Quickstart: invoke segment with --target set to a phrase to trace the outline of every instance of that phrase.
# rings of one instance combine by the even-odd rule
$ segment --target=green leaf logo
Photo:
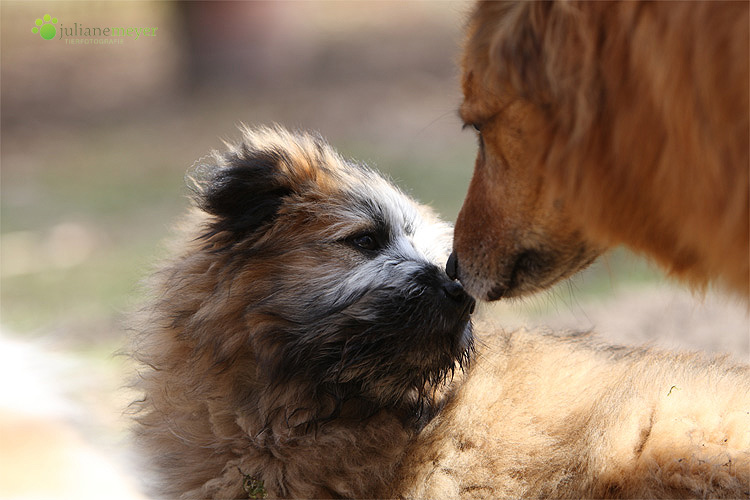
[[[58,22],[58,18],[52,18],[49,14],[45,14],[42,19],[36,19],[35,24],[36,26],[31,29],[32,33],[38,33],[43,39],[48,40],[53,39],[56,35],[56,29],[54,25]]]

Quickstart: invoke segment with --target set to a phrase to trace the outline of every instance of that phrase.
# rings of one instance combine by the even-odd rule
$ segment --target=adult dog
[[[195,207],[173,254],[153,277],[153,297],[140,316],[134,354],[142,363],[137,434],[157,478],[156,491],[167,498],[327,498],[690,497],[739,497],[750,491],[750,369],[720,359],[600,345],[587,336],[520,331],[481,334],[471,369],[474,337],[469,317],[475,301],[442,270],[451,243],[451,228],[368,168],[342,159],[318,137],[272,129],[248,130],[241,142],[197,171]]]
[[[488,300],[519,296],[543,289],[585,267],[605,249],[622,243],[653,258],[672,274],[700,289],[714,279],[745,298],[749,293],[749,138],[749,3],[743,2],[528,2],[480,2],[469,22],[463,62],[463,102],[459,111],[465,123],[479,130],[479,153],[466,199],[457,220],[454,249],[448,268],[474,296]]]

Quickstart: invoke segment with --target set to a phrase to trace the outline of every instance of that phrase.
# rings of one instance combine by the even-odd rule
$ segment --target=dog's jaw
[[[568,252],[541,251],[528,249],[520,251],[509,258],[506,263],[493,261],[493,256],[485,255],[473,256],[481,262],[490,262],[484,266],[492,268],[492,272],[476,271],[477,262],[462,261],[456,251],[451,253],[446,269],[449,275],[461,281],[468,291],[482,300],[489,301],[523,297],[543,290],[561,281],[586,268],[600,255],[601,251],[583,246],[574,251]]]

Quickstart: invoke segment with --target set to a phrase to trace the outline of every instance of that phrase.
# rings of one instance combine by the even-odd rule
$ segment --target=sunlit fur
[[[462,66],[464,100],[459,111],[464,121],[479,128],[480,149],[469,190],[457,222],[454,248],[458,258],[458,275],[471,294],[489,300],[533,293],[581,269],[608,247],[624,244],[660,263],[669,273],[700,289],[714,280],[746,299],[750,293],[749,209],[750,101],[749,2],[489,2],[480,2],[468,23]]]
[[[588,335],[557,335],[536,331],[505,332],[475,327],[473,336],[467,319],[474,302],[441,269],[450,245],[450,228],[369,169],[341,159],[318,137],[275,129],[246,130],[242,141],[195,170],[196,204],[168,258],[152,278],[150,300],[136,320],[135,357],[141,364],[136,434],[157,494],[166,498],[246,498],[264,491],[268,498],[462,498],[747,497],[750,486],[750,370],[725,359],[601,345]],[[360,237],[374,234],[380,244],[375,248]]]
[[[459,498],[747,498],[750,493],[750,368],[699,354],[662,352],[655,349],[637,349],[604,345],[588,334],[564,335],[522,330],[510,333],[478,334],[477,358],[471,362],[472,367],[446,407],[409,446],[393,491],[403,498],[447,499]]]

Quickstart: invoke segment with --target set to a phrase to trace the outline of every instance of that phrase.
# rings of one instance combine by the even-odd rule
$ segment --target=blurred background
[[[138,498],[138,478],[129,472],[127,403],[136,397],[124,387],[133,372],[126,357],[114,355],[126,346],[125,318],[143,296],[138,284],[161,253],[172,222],[188,205],[184,174],[196,160],[238,136],[237,125],[281,124],[287,127],[320,131],[345,156],[355,158],[387,173],[410,194],[436,208],[447,220],[455,220],[470,178],[476,146],[473,132],[462,132],[456,110],[461,98],[457,65],[463,24],[470,2],[346,2],[15,2],[2,0],[0,10],[0,498],[99,498],[104,490],[109,497]],[[541,296],[482,308],[481,314],[495,327],[540,326],[597,330],[608,341],[662,345],[724,353],[747,362],[750,348],[745,307],[713,291],[698,297],[667,281],[646,261],[618,249],[583,273]],[[153,36],[127,37],[117,44],[102,44],[78,29],[113,26],[158,28]],[[47,41],[31,29],[48,14],[58,36]]]

